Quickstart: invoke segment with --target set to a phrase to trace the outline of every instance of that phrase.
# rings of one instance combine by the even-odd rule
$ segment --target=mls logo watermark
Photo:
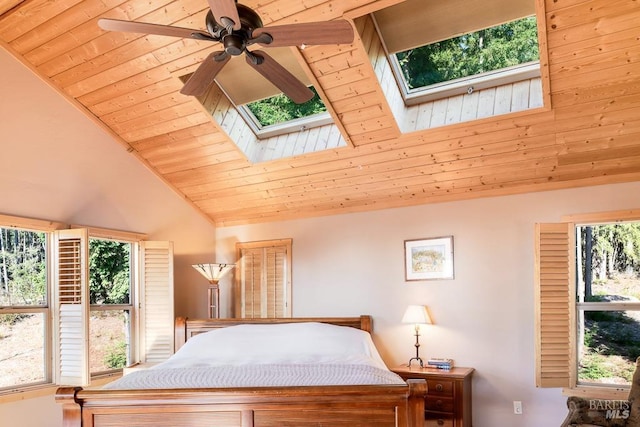
[[[630,414],[630,402],[623,400],[589,400],[589,409],[594,410],[601,411],[605,413],[605,419],[609,420],[618,419],[627,419]]]

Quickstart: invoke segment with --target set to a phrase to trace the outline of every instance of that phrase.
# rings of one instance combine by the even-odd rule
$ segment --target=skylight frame
[[[258,139],[265,139],[277,136],[299,132],[334,123],[333,119],[326,106],[323,99],[313,86],[310,86],[324,107],[326,111],[306,116],[293,119],[283,122],[270,125],[262,125],[259,120],[250,109],[247,104],[240,105],[236,105],[237,111]],[[272,97],[278,96],[284,94],[281,92]],[[223,92],[225,90],[219,85]]]
[[[246,105],[235,106],[239,114],[251,129],[258,139],[265,139],[277,136],[308,130],[317,127],[334,123],[332,117],[328,111],[311,115],[312,116],[303,117],[276,124],[265,126],[261,125],[255,116]]]
[[[396,53],[389,53],[384,42],[382,42],[392,71],[405,105],[410,106],[466,93],[470,94],[478,90],[495,87],[542,76],[540,60],[532,61],[469,76],[415,88],[409,88],[400,66]],[[504,23],[498,23],[464,34],[470,34],[481,30],[495,27]],[[540,58],[540,38],[538,33],[537,37],[538,49],[538,58]],[[537,19],[535,14],[507,22],[512,22],[530,17]],[[461,36],[461,34],[452,35],[449,39]],[[380,37],[384,40],[379,30]]]

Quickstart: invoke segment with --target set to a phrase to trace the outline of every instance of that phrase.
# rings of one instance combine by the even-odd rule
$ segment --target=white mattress
[[[242,387],[277,386],[395,384],[405,384],[400,377],[387,369],[368,333],[354,328],[313,322],[233,326],[201,334],[189,339],[182,348],[167,361],[146,370],[132,372],[121,379],[107,385],[108,389],[142,389]]]

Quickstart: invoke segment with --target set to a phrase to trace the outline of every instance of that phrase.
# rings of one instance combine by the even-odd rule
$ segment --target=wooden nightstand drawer
[[[425,427],[472,427],[472,384],[473,368],[455,367],[449,370],[445,370],[427,367],[421,368],[404,365],[394,368],[393,372],[397,373],[404,379],[426,379],[428,389],[425,398]]]
[[[425,402],[425,410],[432,411],[449,412],[453,413],[455,409],[454,408],[454,403],[453,398],[434,397],[434,396],[427,395]]]
[[[454,382],[450,381],[438,379],[439,380],[427,380],[428,388],[428,392],[427,392],[429,396],[453,396]]]
[[[425,421],[424,427],[454,427],[454,420],[453,415],[437,414],[426,412]]]

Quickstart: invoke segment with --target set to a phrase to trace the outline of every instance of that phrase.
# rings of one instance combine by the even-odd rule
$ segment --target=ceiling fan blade
[[[265,43],[260,40],[255,41],[263,46],[274,47],[312,45],[337,44],[349,44],[353,42],[354,34],[352,25],[346,20],[335,20],[337,21],[316,22],[264,27],[255,29],[252,34],[252,38],[256,39],[263,33],[269,34],[273,39],[271,43]]]
[[[250,65],[279,89],[287,96],[296,103],[301,104],[312,99],[314,95],[312,91],[285,68],[263,51],[257,51],[247,52],[246,59]],[[252,60],[252,56],[259,58],[256,63]]]
[[[181,90],[180,93],[191,96],[200,96],[206,93],[209,87],[213,82],[216,76],[219,72],[229,60],[231,56],[224,52],[220,51],[209,54],[187,81]]]
[[[211,10],[216,21],[224,27],[228,25],[223,18],[225,17],[233,21],[233,29],[237,30],[241,29],[241,24],[238,12],[236,5],[235,0],[208,0],[208,3]]]
[[[98,20],[98,24],[102,29],[110,31],[128,32],[149,34],[185,38],[192,38],[200,40],[204,39],[208,40],[215,41],[209,34],[203,31],[179,27],[139,22],[102,18]]]

